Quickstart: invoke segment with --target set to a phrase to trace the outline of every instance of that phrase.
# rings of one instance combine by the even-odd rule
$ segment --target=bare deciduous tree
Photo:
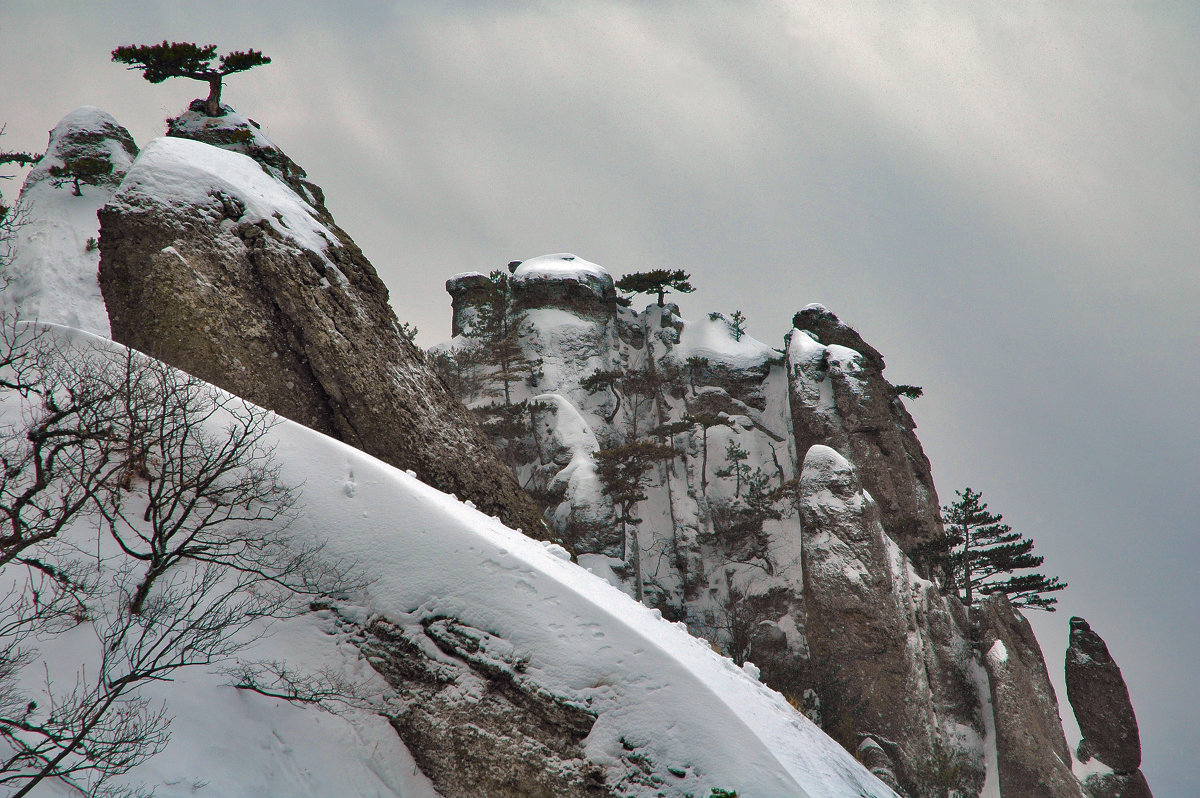
[[[238,667],[247,686],[291,683],[295,696],[314,695],[312,703],[329,704],[340,683],[265,663],[238,663],[236,656],[270,629],[271,621],[307,610],[304,597],[355,589],[350,570],[326,563],[318,546],[296,541],[287,530],[298,491],[282,482],[269,437],[274,416],[143,355],[83,344],[70,351],[35,328],[8,321],[0,338],[0,391],[23,398],[20,420],[0,432],[0,582],[7,591],[0,600],[0,739],[9,750],[0,754],[0,785],[15,787],[21,797],[47,778],[57,778],[89,795],[136,795],[110,783],[166,745],[169,719],[164,708],[140,694],[147,683],[170,681],[179,669],[195,666]],[[88,622],[97,634],[69,689],[48,679],[39,701],[31,700],[19,677],[33,658],[32,643]]]

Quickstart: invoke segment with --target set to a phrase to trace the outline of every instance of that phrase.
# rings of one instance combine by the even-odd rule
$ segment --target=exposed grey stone
[[[334,225],[326,224],[337,240],[318,253],[308,250],[268,221],[247,222],[238,198],[215,192],[199,203],[177,203],[128,182],[102,211],[100,280],[115,340],[154,356],[291,419],[341,439],[400,468],[414,470],[422,481],[475,502],[476,506],[537,537],[547,534],[536,507],[497,457],[472,416],[448,391],[398,325],[383,282],[352,240]]]
[[[809,646],[815,661],[837,663],[846,682],[865,703],[860,733],[895,744],[897,758],[893,763],[900,783],[911,790],[918,784],[922,764],[933,756],[934,731],[946,720],[979,728],[980,722],[974,712],[974,696],[965,673],[968,650],[962,637],[947,633],[939,649],[918,618],[918,606],[927,617],[930,606],[944,605],[945,599],[930,592],[912,603],[913,584],[903,566],[903,557],[883,532],[877,505],[865,492],[853,466],[833,449],[818,445],[808,449],[800,476],[800,507],[803,533],[804,595]],[[968,782],[982,784],[982,760],[967,760]],[[951,672],[931,681],[927,660]],[[948,610],[938,609],[939,623],[950,624],[954,617]]]
[[[806,331],[827,350],[822,357],[801,358],[792,346],[791,407],[798,452],[814,444],[829,445],[843,453],[855,466],[867,490],[878,503],[886,532],[907,552],[916,544],[941,537],[944,533],[929,462],[914,432],[916,425],[890,383],[883,377],[884,359],[851,328],[839,321],[835,314],[820,306],[811,306],[796,314],[793,323],[797,330]],[[827,381],[831,387],[834,405],[831,412],[808,387]],[[860,356],[857,360],[847,353],[847,348]]]
[[[1070,622],[1070,638],[1065,660],[1066,683],[1068,699],[1080,728],[1082,738],[1078,751],[1080,760],[1085,762],[1094,757],[1120,773],[1131,773],[1139,768],[1141,761],[1141,745],[1137,721],[1121,671],[1111,656],[1102,638],[1094,632],[1083,618],[1071,617]]]
[[[985,599],[980,612],[980,637],[984,666],[989,678],[995,728],[1001,794],[1033,798],[1087,798],[1087,794],[1072,773],[1070,754],[1062,729],[1057,704],[1041,652],[1028,621],[1016,612],[1003,594],[993,594]]]
[[[583,318],[607,319],[613,315],[616,307],[616,292],[612,278],[606,274],[601,276],[582,271],[571,275],[536,273],[523,275],[519,269],[510,280],[514,309],[519,311],[537,308],[557,308],[569,311]]]
[[[1086,779],[1085,784],[1092,798],[1152,798],[1152,794],[1144,776],[1139,769],[1130,773],[1113,773],[1092,775]]]
[[[863,739],[855,753],[856,758],[874,775],[898,793],[904,792],[896,777],[894,763],[878,742],[868,736]]]
[[[452,278],[446,282],[446,289],[452,298],[452,336],[458,336],[472,329],[479,305],[488,301],[491,282],[488,276],[480,273],[465,273]]]
[[[380,618],[368,623],[359,644],[368,660],[396,692],[387,716],[422,770],[445,798],[597,798],[616,794],[605,783],[604,770],[586,758],[582,746],[596,718],[587,707],[548,693],[523,676],[523,663],[517,655],[504,656],[504,642],[447,617],[423,621],[419,629],[403,628]]]

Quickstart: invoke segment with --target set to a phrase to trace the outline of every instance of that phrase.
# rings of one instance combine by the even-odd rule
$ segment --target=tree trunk
[[[205,112],[207,116],[212,117],[222,116],[220,103],[222,86],[222,75],[215,75],[208,78],[209,86],[209,95],[205,104]]]

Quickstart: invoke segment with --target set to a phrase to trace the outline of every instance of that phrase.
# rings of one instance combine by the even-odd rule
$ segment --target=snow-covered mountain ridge
[[[285,483],[303,486],[291,535],[323,544],[322,557],[364,568],[368,587],[320,614],[291,621],[246,656],[282,657],[299,668],[332,662],[361,676],[367,662],[385,677],[371,676],[395,728],[402,729],[433,700],[414,687],[411,670],[422,667],[439,671],[443,704],[474,716],[470,735],[433,715],[444,726],[392,737],[373,715],[357,708],[337,717],[244,695],[200,667],[181,671],[173,685],[152,690],[176,714],[170,745],[127,780],[150,780],[159,795],[431,795],[429,781],[403,769],[408,762],[443,771],[437,785],[441,795],[706,795],[713,786],[749,795],[802,796],[892,794],[778,695],[679,627],[572,563],[560,546],[535,541],[385,463],[303,426],[280,419],[269,438]],[[571,758],[520,748],[490,728],[496,720],[480,711],[497,688],[493,679],[527,700],[573,708],[583,724]],[[50,329],[56,353],[80,360],[96,349],[121,356],[121,346],[67,329]],[[86,637],[73,634],[46,641],[40,653],[62,664],[88,662]],[[3,417],[12,424],[34,409],[15,392],[4,392]],[[93,517],[83,517],[62,538],[83,547],[97,534]],[[458,735],[458,759],[438,763],[435,747],[441,735]],[[468,755],[486,746],[494,760],[490,782]],[[532,735],[552,720],[518,717],[506,718]],[[255,738],[274,733],[279,746]],[[263,714],[281,725],[268,731]]]
[[[914,797],[955,768],[961,795],[1131,795],[1120,772],[1091,766],[1110,786],[1086,792],[1074,776],[1041,652],[1019,613],[995,601],[972,622],[903,553],[941,533],[930,468],[878,354],[823,307],[806,306],[780,349],[735,332],[729,319],[683,320],[675,307],[622,308],[607,270],[566,253],[524,261],[508,276],[504,308],[513,339],[481,355],[474,335],[496,293],[490,276],[465,272],[451,280],[456,339],[435,351],[444,378],[480,415],[500,454],[480,445],[477,423],[449,399],[399,330],[374,271],[324,209],[319,189],[248,120],[232,113],[212,121],[190,111],[171,123],[176,140],[152,141],[106,193],[99,227],[101,307],[94,256],[71,253],[58,265],[93,293],[71,293],[111,327],[112,335],[369,452],[386,435],[427,459],[413,465],[420,480],[471,499],[491,512],[520,512],[523,487],[544,509],[551,532],[609,587],[566,562],[568,550],[529,539],[362,453],[289,423],[277,427],[278,453],[314,508],[296,531],[327,542],[332,555],[371,565],[375,585],[354,600],[323,602],[319,613],[277,635],[277,649],[302,662],[372,663],[374,687],[390,695],[388,720],[400,739],[381,745],[377,717],[357,716],[372,732],[337,725],[335,748],[324,758],[293,742],[299,781],[258,781],[243,794],[339,794],[333,772],[345,768],[347,789],[358,794],[702,796],[718,788],[749,796],[890,794],[867,770]],[[647,435],[675,449],[646,469],[645,497],[620,506],[602,480],[600,452]],[[177,748],[151,780],[175,790],[182,782]],[[385,753],[365,758],[351,740],[363,734]],[[431,781],[380,777],[411,765]],[[194,735],[209,736],[217,716],[200,712]],[[819,721],[858,761],[803,719],[797,709]],[[289,730],[305,729],[310,715],[287,709]],[[46,268],[44,254],[30,244],[31,272]],[[45,317],[58,299],[32,291],[37,297]],[[312,778],[302,772],[309,756],[324,764]],[[202,690],[227,697],[210,677]],[[264,769],[256,755],[237,767]],[[618,595],[639,595],[651,610]]]

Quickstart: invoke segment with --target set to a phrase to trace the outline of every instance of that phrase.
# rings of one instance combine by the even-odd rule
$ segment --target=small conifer
[[[224,77],[272,62],[270,58],[255,50],[233,51],[217,58],[217,46],[211,44],[202,46],[187,42],[168,42],[164,40],[160,45],[128,45],[115,48],[111,54],[113,62],[127,64],[130,70],[140,70],[147,81],[156,84],[173,77],[184,77],[209,83],[209,95],[205,103],[206,116],[214,117],[222,115],[220,100]]]

